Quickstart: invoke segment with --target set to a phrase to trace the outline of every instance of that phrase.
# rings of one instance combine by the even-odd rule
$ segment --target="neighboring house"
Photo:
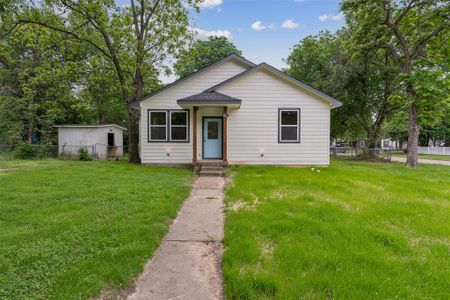
[[[86,149],[89,154],[97,158],[117,157],[123,155],[123,132],[127,129],[114,124],[107,125],[63,125],[55,126],[58,130],[58,136],[59,156],[75,156],[79,155],[80,148]]]
[[[305,165],[328,165],[330,146],[330,110],[340,106],[340,102],[264,63],[257,65],[237,55],[232,55],[177,81],[133,103],[141,111],[140,134],[140,151],[142,163],[155,164],[199,164],[207,160],[219,160],[229,164]]]

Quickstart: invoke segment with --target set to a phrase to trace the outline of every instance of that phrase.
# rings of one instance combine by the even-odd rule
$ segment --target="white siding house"
[[[117,125],[112,124],[108,125],[62,125],[56,126],[58,129],[58,140],[59,156],[78,156],[80,148],[86,149],[90,155],[103,159],[109,157],[123,156],[123,131],[127,129]]]
[[[236,55],[232,55],[224,59],[141,99],[134,104],[141,112],[140,135],[140,147],[142,163],[155,164],[200,164],[204,161],[212,159],[219,160],[229,164],[305,165],[329,165],[330,109],[340,106],[340,102],[286,75],[280,71],[264,63],[256,65]]]

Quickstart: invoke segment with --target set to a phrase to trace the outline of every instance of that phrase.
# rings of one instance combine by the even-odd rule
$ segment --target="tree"
[[[435,91],[439,94],[443,92],[435,90],[434,83],[439,79],[439,74],[435,74],[434,79],[425,81],[421,80],[421,76],[417,76],[416,71],[421,71],[422,75],[433,70],[428,67],[424,68],[421,60],[427,57],[428,45],[437,39],[444,41],[449,40],[449,23],[450,7],[445,1],[433,0],[402,0],[398,1],[390,0],[344,0],[341,4],[341,8],[345,14],[348,26],[353,31],[352,40],[354,48],[368,48],[375,47],[389,50],[390,55],[398,62],[401,82],[404,88],[405,98],[408,108],[408,144],[407,167],[414,167],[418,166],[417,153],[419,130],[419,117],[420,113],[427,110],[422,106],[427,106],[428,99],[431,97],[438,101],[431,93]],[[424,94],[417,93],[420,88]]]
[[[396,141],[397,147],[399,150],[403,150],[403,143],[407,141],[408,137],[408,117],[406,112],[401,111],[396,114],[392,116],[388,119],[386,123],[383,127],[383,136],[392,140]]]
[[[22,141],[43,140],[49,139],[55,124],[59,122],[79,122],[83,110],[73,92],[75,82],[77,77],[76,72],[80,62],[79,49],[69,41],[63,41],[59,33],[51,31],[45,28],[18,28],[15,32],[0,41],[0,125],[2,129],[0,135],[0,143],[14,144]]]
[[[206,41],[196,40],[191,47],[184,51],[180,52],[177,56],[177,61],[174,65],[175,73],[181,78],[182,78],[211,64],[232,54],[241,55],[241,51],[236,48],[236,46],[225,37],[220,37],[212,36]]]
[[[136,100],[140,99],[147,90],[146,78],[154,78],[167,55],[174,55],[184,46],[186,39],[190,37],[190,33],[187,28],[189,22],[188,15],[189,6],[197,10],[200,0],[189,0],[185,2],[177,0],[154,0],[130,1],[130,6],[118,7],[114,1],[105,0],[101,1],[84,0],[80,1],[64,0],[46,0],[36,4],[32,3],[24,9],[28,17],[16,17],[13,27],[32,25],[47,28],[62,34],[68,39],[73,39],[95,50],[107,60],[115,71],[120,89],[122,101],[126,104],[127,108],[129,143],[129,162],[135,163],[140,161],[138,148],[139,132],[138,124],[139,113],[131,104]],[[56,13],[49,18],[45,12],[49,11]]]
[[[382,127],[387,117],[398,108],[391,104],[390,98],[394,89],[393,79],[395,74],[395,62],[386,55],[386,50],[370,49],[356,53],[348,50],[347,43],[350,38],[350,33],[344,28],[334,34],[322,31],[319,35],[306,37],[295,46],[286,61],[289,67],[285,71],[290,75],[313,86],[342,101],[344,105],[332,113],[332,137],[344,137],[353,139],[364,137],[368,140],[368,148],[376,147],[379,141]]]

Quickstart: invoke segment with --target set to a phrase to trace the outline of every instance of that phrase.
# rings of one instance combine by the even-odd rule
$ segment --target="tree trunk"
[[[128,162],[133,163],[140,163],[139,146],[139,111],[132,107],[129,101],[127,105],[128,113],[128,151],[129,153]]]
[[[416,168],[418,165],[417,153],[418,149],[419,127],[417,119],[417,113],[416,108],[412,102],[409,107],[409,122],[408,133],[407,156],[407,160],[406,165],[407,167]]]

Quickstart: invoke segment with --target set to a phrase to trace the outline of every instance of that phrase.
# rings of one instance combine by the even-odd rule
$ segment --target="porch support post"
[[[227,134],[228,124],[227,123],[228,116],[227,111],[227,106],[223,107],[223,140],[222,144],[223,150],[222,148],[223,157],[223,161],[226,162],[227,162],[227,148],[228,150],[227,143],[228,139]]]
[[[197,115],[198,107],[194,106],[193,109],[193,143],[192,141],[193,147],[193,158],[192,160],[193,164],[197,163]]]

